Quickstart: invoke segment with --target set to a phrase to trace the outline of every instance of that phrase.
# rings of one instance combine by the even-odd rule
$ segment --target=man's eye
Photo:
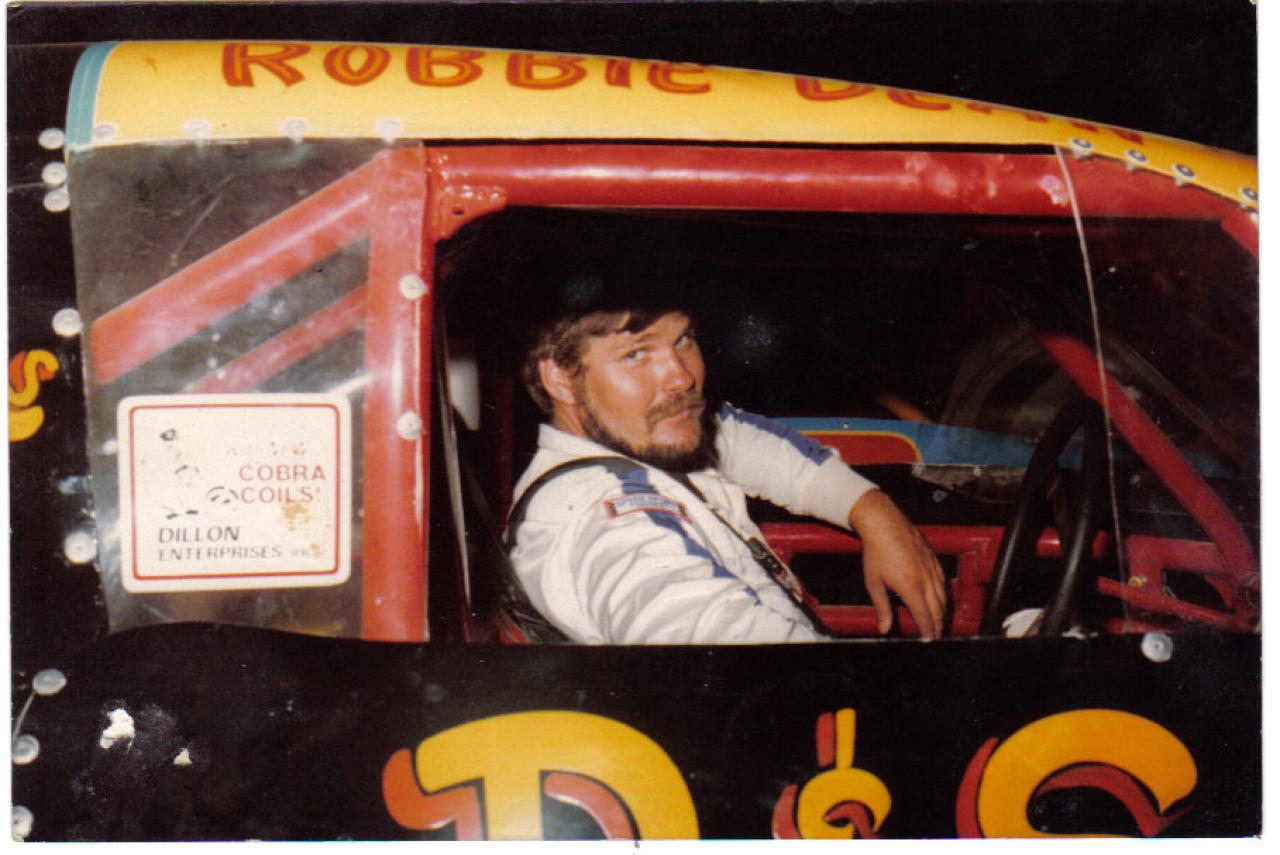
[[[636,361],[642,358],[645,354],[646,350],[642,348],[639,348],[629,351],[624,354],[623,359],[627,361]]]
[[[677,340],[676,345],[679,347],[687,347],[695,345],[697,344],[696,338],[693,333],[685,333]]]

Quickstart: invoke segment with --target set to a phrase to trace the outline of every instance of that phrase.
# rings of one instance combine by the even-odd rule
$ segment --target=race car
[[[54,492],[14,506],[15,598],[41,607],[15,623],[15,646],[72,621],[63,641],[33,645],[48,661],[15,660],[14,825],[29,840],[1019,837],[1102,834],[1233,837],[1260,832],[1260,434],[1258,416],[1258,197],[1255,159],[1135,130],[908,89],[660,61],[453,46],[277,41],[96,43],[79,53],[64,125],[37,141],[58,162],[17,224],[70,216],[71,258],[16,251],[10,295],[39,274],[74,282],[74,305],[27,304],[49,320],[9,360],[13,494]],[[498,592],[513,485],[532,455],[539,415],[520,387],[519,361],[530,318],[575,271],[636,271],[689,281],[714,395],[824,442],[895,498],[944,563],[951,603],[944,640],[925,643],[903,607],[888,638],[877,634],[854,535],[762,504],[754,509],[773,550],[794,569],[832,644],[620,647],[504,644]]]

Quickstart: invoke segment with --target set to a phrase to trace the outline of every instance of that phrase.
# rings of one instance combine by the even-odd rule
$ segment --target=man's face
[[[705,366],[688,317],[675,311],[661,317],[650,326],[636,333],[620,332],[589,339],[582,355],[582,372],[577,382],[579,406],[570,427],[578,427],[583,435],[634,458],[665,469],[686,470],[709,465],[711,437],[703,421]]]

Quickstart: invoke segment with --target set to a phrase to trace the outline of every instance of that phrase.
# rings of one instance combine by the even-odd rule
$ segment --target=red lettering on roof
[[[606,63],[605,77],[607,85],[620,87],[629,88],[631,83],[631,60],[610,59]]]
[[[1107,129],[1125,141],[1140,145],[1144,144],[1145,140],[1140,133],[1126,129],[1108,126]]]
[[[277,77],[287,87],[302,81],[305,76],[287,63],[306,54],[310,49],[308,45],[292,44],[229,43],[224,46],[222,62],[223,77],[229,86],[250,87],[255,85],[251,67],[257,65]],[[256,52],[264,50],[270,50],[270,53]]]
[[[705,68],[691,64],[655,62],[650,64],[648,75],[649,82],[657,90],[679,94],[701,94],[711,91],[711,84],[705,80],[696,83],[674,80],[674,75],[700,74],[705,73]]]
[[[441,49],[436,48],[413,47],[409,49],[406,62],[407,74],[411,82],[420,85],[443,87],[461,86],[471,82],[481,76],[483,68],[474,61],[484,56],[484,51],[471,49],[458,49],[441,56]],[[447,74],[437,74],[437,69],[449,70]]]
[[[887,91],[890,99],[901,105],[918,109],[936,111],[945,111],[951,109],[951,103],[942,101],[926,101],[918,94],[907,90],[891,89]]]
[[[1022,114],[1028,121],[1039,122],[1045,122],[1049,121],[1048,117],[1042,114],[1031,111],[1021,110],[996,106],[977,102],[967,102],[965,106],[968,110],[986,115],[992,114],[995,109],[999,109]]]
[[[807,100],[820,101],[842,100],[862,96],[874,91],[875,87],[865,84],[853,83],[834,89],[824,89],[822,81],[815,78],[803,77],[794,77],[795,87],[798,94]]]
[[[565,88],[573,85],[585,77],[587,71],[581,67],[582,57],[566,56],[545,56],[526,53],[512,53],[508,59],[506,77],[512,85],[523,88],[543,90]],[[548,68],[554,73],[550,75],[540,72]]]
[[[331,78],[340,83],[354,86],[369,83],[384,72],[390,61],[390,54],[385,48],[376,46],[346,45],[332,49],[326,53],[324,60],[324,68]],[[358,52],[363,52],[363,61],[358,65],[353,64],[353,59]]]

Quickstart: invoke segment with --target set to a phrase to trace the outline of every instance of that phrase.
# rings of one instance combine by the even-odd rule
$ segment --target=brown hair
[[[522,365],[522,376],[528,393],[543,412],[549,415],[553,410],[552,401],[543,386],[539,371],[539,362],[550,357],[558,365],[569,370],[576,376],[582,371],[582,354],[589,339],[621,332],[636,333],[645,329],[669,312],[679,310],[673,307],[654,308],[648,307],[610,311],[600,310],[566,315],[541,324],[534,331]]]

